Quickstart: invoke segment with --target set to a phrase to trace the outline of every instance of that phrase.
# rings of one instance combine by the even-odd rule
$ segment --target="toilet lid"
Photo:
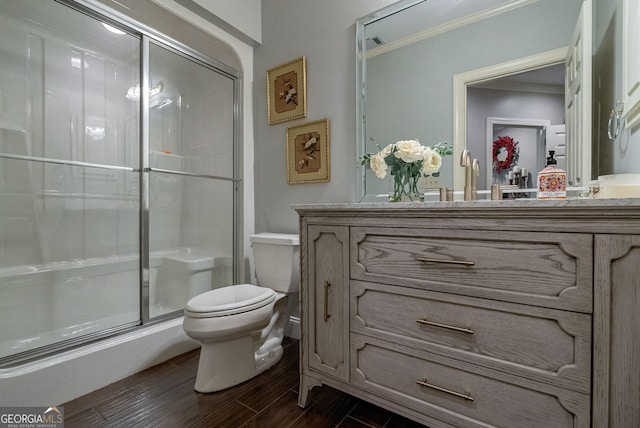
[[[185,307],[185,312],[194,317],[214,317],[231,315],[256,309],[274,302],[276,298],[276,292],[269,288],[261,287],[250,284],[239,284],[212,290],[196,296],[188,301]]]

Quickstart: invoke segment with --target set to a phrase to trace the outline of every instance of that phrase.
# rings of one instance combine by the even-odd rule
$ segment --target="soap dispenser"
[[[566,198],[566,172],[558,167],[557,166],[557,161],[554,157],[556,151],[550,150],[547,159],[546,167],[538,173],[537,180],[537,199],[562,199]]]

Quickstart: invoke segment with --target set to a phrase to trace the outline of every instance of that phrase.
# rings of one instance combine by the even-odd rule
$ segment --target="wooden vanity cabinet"
[[[305,267],[305,287],[301,289],[302,299],[305,303],[305,332],[302,336],[301,365],[307,367],[317,373],[345,382],[349,382],[349,323],[348,319],[349,289],[349,227],[335,225],[310,225],[302,238],[301,258]],[[306,400],[306,389],[300,396],[300,402]],[[313,378],[306,381],[315,384]]]
[[[610,201],[531,201],[519,204],[511,202],[424,204],[348,204],[295,207],[300,215],[302,344],[299,406],[306,407],[312,387],[326,384],[432,427],[615,427],[640,426],[640,237],[640,206]]]
[[[603,235],[596,235],[595,244],[595,251],[598,257],[596,261],[594,292],[594,312],[596,316],[594,320],[593,381],[593,398],[594,414],[593,427],[640,427],[640,235]]]

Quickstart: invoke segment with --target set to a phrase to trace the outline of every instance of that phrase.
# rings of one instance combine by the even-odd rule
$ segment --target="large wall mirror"
[[[418,139],[424,146],[447,140],[453,147],[454,155],[444,157],[439,177],[428,181],[427,187],[446,187],[460,190],[464,182],[464,171],[459,165],[459,155],[465,147],[480,161],[482,171],[477,183],[479,190],[506,178],[492,173],[491,141],[502,132],[513,132],[519,140],[522,162],[527,164],[534,181],[537,172],[544,163],[547,138],[540,132],[564,132],[563,128],[571,119],[565,112],[570,100],[565,96],[566,58],[575,43],[575,30],[584,0],[404,0],[357,20],[357,77],[358,97],[357,124],[358,154],[371,153],[397,140]],[[378,201],[392,189],[391,177],[380,180],[370,169],[362,167],[358,175],[358,196],[361,201]],[[590,148],[567,151],[565,161],[568,168],[590,160]],[[524,127],[530,128],[532,137],[530,141],[514,131]],[[590,115],[591,99],[587,93],[580,101],[586,103],[586,112]],[[574,129],[566,129],[584,140],[591,138]],[[590,169],[573,185],[585,184]],[[587,58],[591,58],[591,39],[586,42]],[[564,156],[563,142],[551,142],[560,146],[557,150]],[[591,26],[591,9],[586,26]],[[588,80],[581,87],[592,87]],[[491,134],[487,133],[487,125],[492,127]],[[547,129],[544,124],[557,127]]]

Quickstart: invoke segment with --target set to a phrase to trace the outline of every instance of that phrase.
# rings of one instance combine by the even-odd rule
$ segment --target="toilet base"
[[[259,372],[262,372],[269,369],[274,365],[281,359],[283,354],[283,347],[279,345],[271,351],[263,354],[255,353],[255,360],[256,366]]]
[[[234,386],[252,378],[259,374],[254,357],[252,338],[248,335],[224,342],[208,343],[202,343],[195,385],[194,389],[199,392],[205,393],[219,391]]]
[[[284,331],[288,322],[287,295],[280,294],[274,306],[267,326],[260,330],[223,340],[207,341],[202,342],[194,390],[204,393],[219,391],[237,385],[250,379],[267,370],[279,362],[283,354],[282,342],[284,337]]]

